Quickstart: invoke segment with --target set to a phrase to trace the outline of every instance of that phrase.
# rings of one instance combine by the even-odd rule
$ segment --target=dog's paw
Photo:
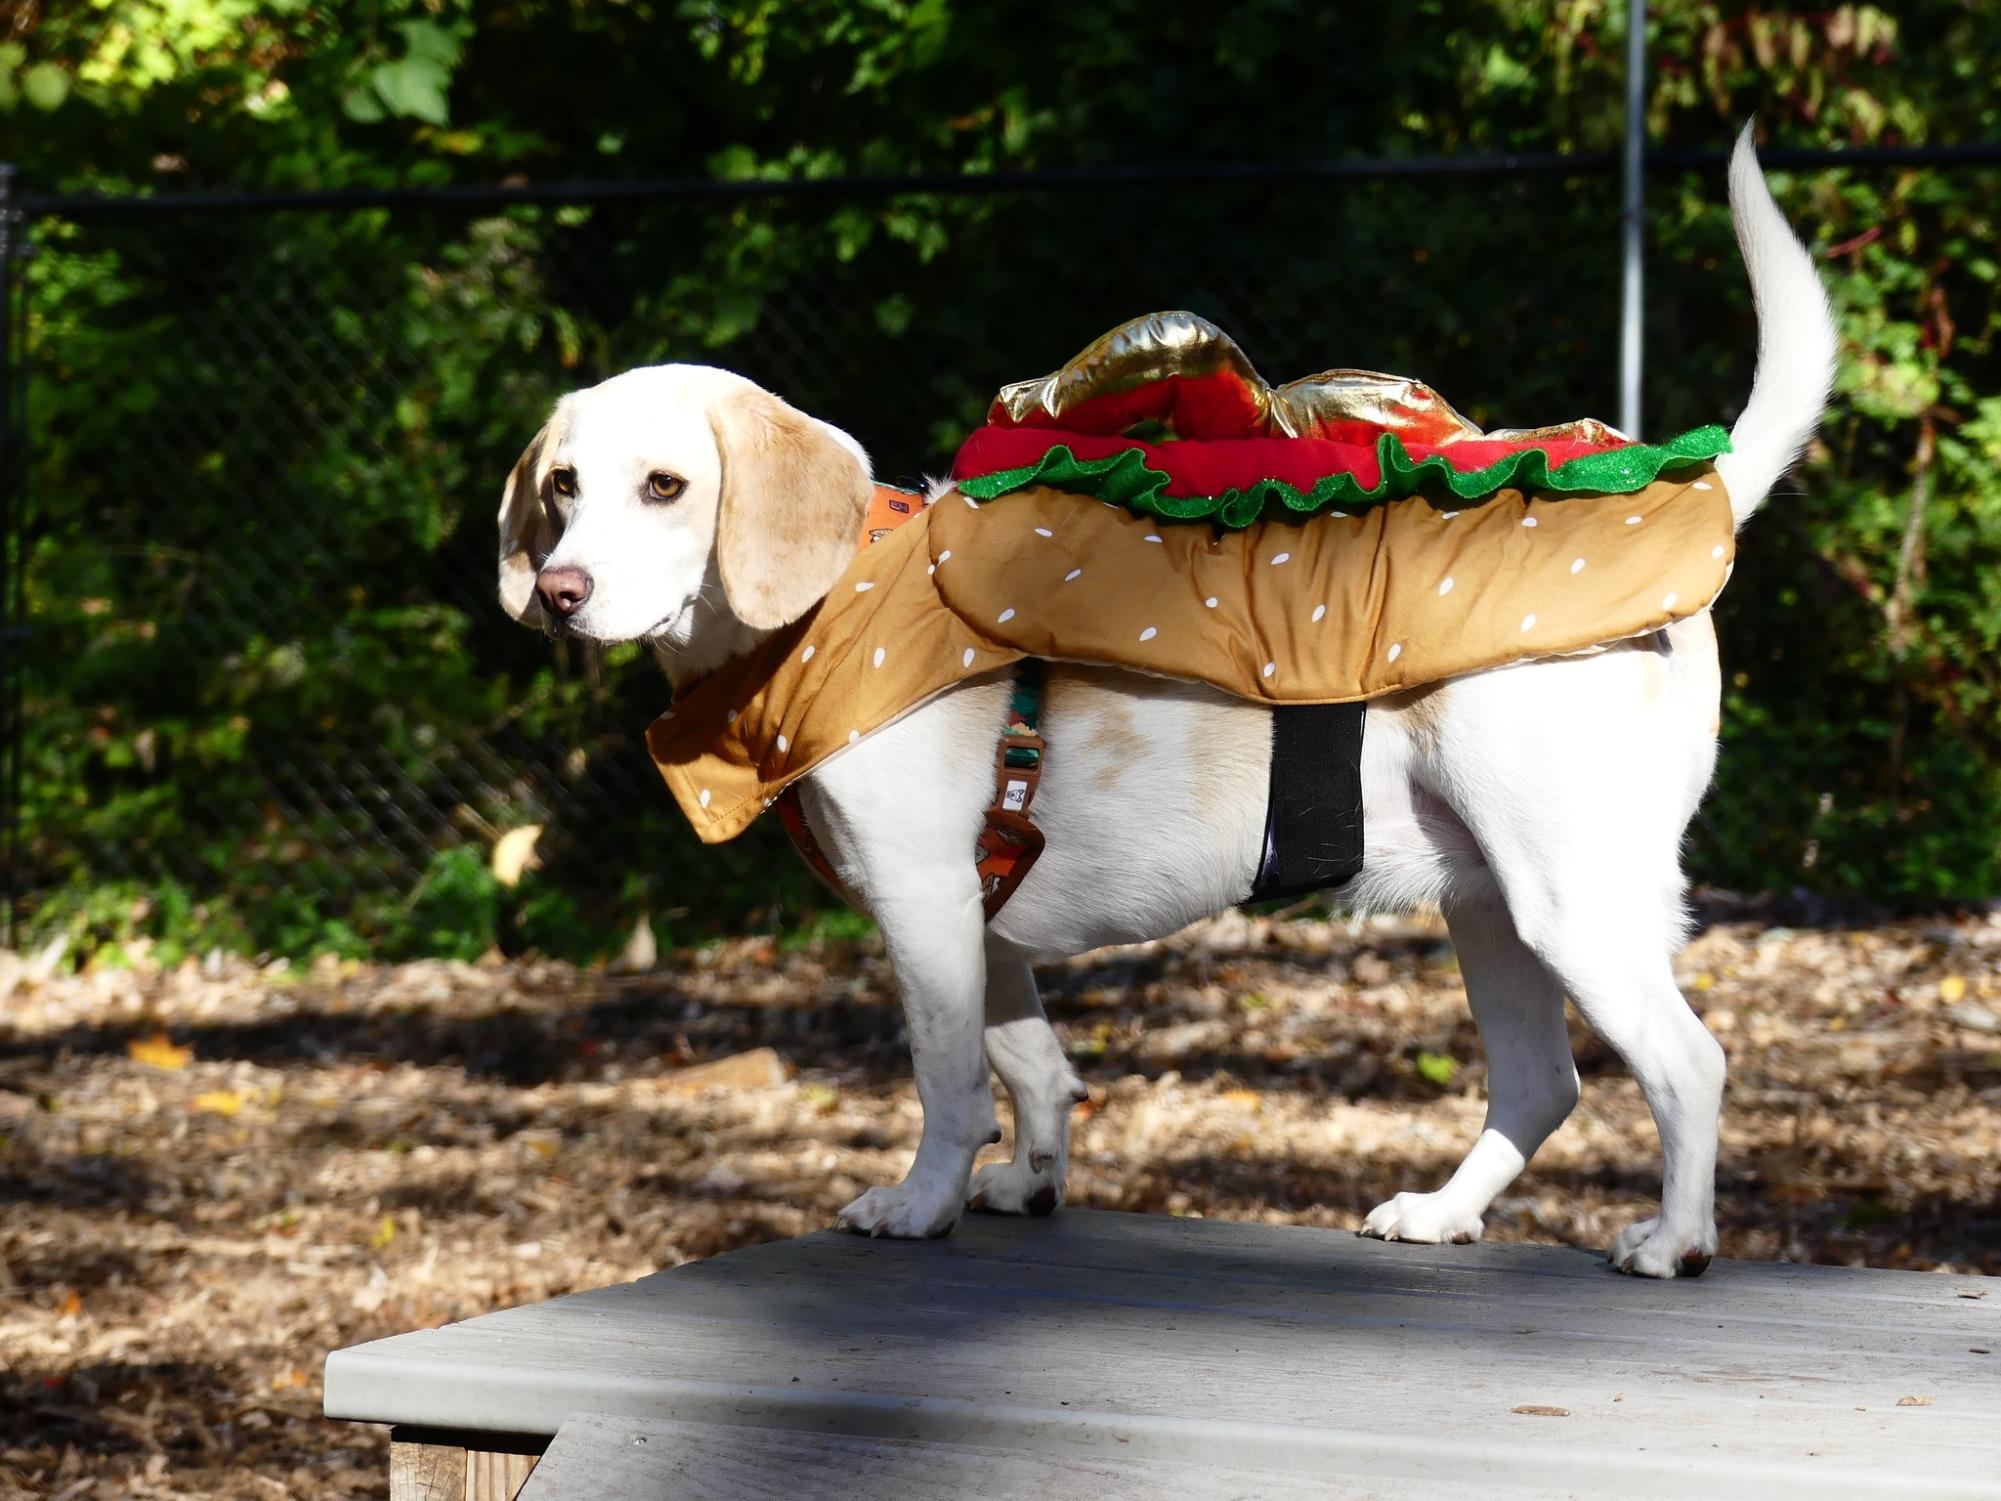
[[[1478,1241],[1483,1233],[1482,1215],[1454,1204],[1444,1191],[1428,1193],[1401,1192],[1370,1212],[1360,1234],[1385,1240],[1421,1243],[1466,1243]]]
[[[1015,1215],[1049,1215],[1061,1204],[1063,1184],[1056,1163],[1048,1160],[1039,1172],[1030,1164],[1010,1160],[983,1165],[973,1176],[968,1202],[968,1208],[991,1213]]]
[[[1671,1235],[1664,1231],[1659,1219],[1651,1219],[1631,1225],[1619,1235],[1607,1257],[1615,1270],[1633,1275],[1657,1278],[1693,1277],[1701,1275],[1708,1267],[1716,1252],[1717,1238],[1713,1223],[1706,1226],[1699,1236]]]
[[[913,1191],[909,1183],[871,1189],[844,1207],[836,1217],[836,1227],[858,1234],[897,1239],[939,1238],[950,1233],[959,1215],[961,1205],[956,1194],[943,1199]]]

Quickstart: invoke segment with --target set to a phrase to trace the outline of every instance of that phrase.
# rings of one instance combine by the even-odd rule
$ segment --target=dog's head
[[[503,606],[522,623],[606,642],[644,639],[673,656],[717,659],[801,615],[826,594],[852,559],[871,492],[868,458],[854,441],[740,377],[708,366],[669,365],[637,369],[563,398],[509,475],[500,507],[499,592]]]

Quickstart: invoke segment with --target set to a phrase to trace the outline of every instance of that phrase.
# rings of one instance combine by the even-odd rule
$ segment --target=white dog
[[[1443,1188],[1400,1193],[1368,1214],[1365,1234],[1421,1243],[1477,1239],[1487,1207],[1573,1108],[1579,1089],[1563,1016],[1565,996],[1631,1067],[1655,1116],[1666,1164],[1661,1213],[1621,1233],[1609,1254],[1618,1269],[1662,1278],[1701,1272],[1716,1249],[1713,1179],[1725,1055],[1677,990],[1669,961],[1687,935],[1678,844],[1713,772],[1720,686],[1713,626],[1705,613],[1644,638],[1472,675],[1372,704],[1363,753],[1365,868],[1334,897],[1369,910],[1436,904],[1449,924],[1489,1062],[1486,1127]],[[1030,966],[1103,945],[1154,939],[1246,897],[1259,862],[1272,738],[1268,709],[1200,687],[1115,670],[1053,666],[1045,719],[1061,740],[1033,809],[1048,844],[1032,875],[989,926],[970,853],[992,792],[995,745],[1010,690],[1004,673],[962,684],[818,767],[804,783],[803,810],[845,886],[877,922],[902,989],[925,1128],[907,1178],[863,1194],[839,1213],[842,1227],[897,1238],[945,1234],[968,1201],[1003,1213],[1053,1209],[1065,1185],[1069,1107],[1084,1094],[1044,1016]],[[601,641],[646,640],[677,683],[699,676],[799,616],[827,593],[853,558],[868,489],[867,457],[851,439],[727,371],[673,364],[637,370],[563,398],[510,477],[500,516],[500,598],[520,621]],[[1719,467],[1741,527],[1817,428],[1832,381],[1836,341],[1824,289],[1765,187],[1746,130],[1730,165],[1730,203],[1761,321],[1756,382]],[[976,1152],[999,1137],[987,1065],[1012,1096],[1014,1157],[971,1174]]]

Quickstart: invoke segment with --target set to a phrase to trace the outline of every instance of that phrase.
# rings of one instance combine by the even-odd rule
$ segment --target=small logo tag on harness
[[[1022,780],[1011,779],[1006,782],[1002,803],[1003,807],[1009,811],[1018,812],[1023,810],[1027,799],[1028,783]]]

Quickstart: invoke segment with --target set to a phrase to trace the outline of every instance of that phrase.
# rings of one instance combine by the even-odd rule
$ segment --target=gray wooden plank
[[[1516,1246],[1398,1247],[1318,1230],[1072,1212],[1042,1222],[973,1218],[945,1243],[890,1243],[826,1234],[740,1252],[627,1284],[336,1353],[327,1364],[328,1415],[553,1434],[570,1413],[819,1429],[877,1438],[1055,1448],[1117,1445],[1150,1458],[1200,1461],[1191,1432],[1270,1469],[1415,1478],[1442,1453],[1493,1478],[1505,1457],[1532,1450],[1537,1484],[1556,1473],[1641,1494],[1651,1472],[1674,1494],[1687,1466],[1813,1474],[1823,1496],[1928,1475],[1937,1494],[2001,1495],[2001,1356],[2001,1313],[1973,1278],[1722,1262],[1697,1283],[1655,1284],[1617,1277],[1586,1253]],[[1520,1406],[1567,1408],[1563,1419],[1519,1415]]]
[[[1045,1501],[1051,1495],[1082,1494],[1099,1501],[1155,1501],[1170,1491],[1221,1501],[1290,1501],[1294,1498],[1382,1497],[1381,1488],[1258,1472],[1235,1472],[1212,1464],[1174,1465],[1138,1457],[1093,1453],[1040,1454],[1030,1451],[717,1425],[579,1415],[565,1421],[518,1501],[797,1501],[805,1497],[865,1495],[872,1501],[932,1501],[944,1495],[968,1501]]]

